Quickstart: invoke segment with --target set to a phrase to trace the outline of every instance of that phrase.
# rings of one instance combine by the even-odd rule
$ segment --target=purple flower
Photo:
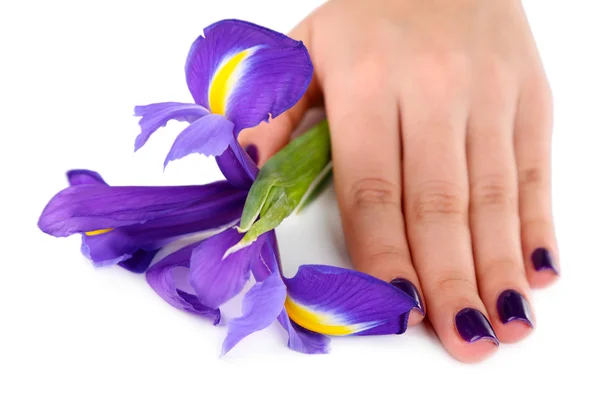
[[[168,186],[164,187],[108,186],[98,173],[86,170],[72,170],[67,173],[70,186],[53,197],[42,212],[38,224],[42,231],[56,237],[64,237],[78,233],[82,234],[82,252],[98,266],[116,263],[134,272],[144,272],[148,267],[155,253],[166,244],[184,235],[211,230],[234,224],[240,218],[247,191],[239,189],[224,181],[200,186]]]
[[[171,120],[185,121],[191,124],[179,134],[165,160],[165,164],[193,153],[215,156],[226,178],[235,185],[248,187],[259,170],[237,143],[237,136],[241,130],[252,127],[277,116],[295,104],[305,92],[312,78],[313,68],[307,50],[303,44],[277,32],[246,22],[235,20],[224,20],[204,28],[204,36],[199,36],[192,45],[188,55],[185,70],[188,87],[195,103],[166,102],[135,107],[135,115],[140,117],[141,132],[135,141],[135,150],[141,148],[155,131]]]
[[[362,335],[402,333],[406,330],[409,311],[417,304],[413,299],[392,285],[360,272],[322,265],[302,265],[294,278],[284,278],[281,273],[276,239],[273,231],[263,235],[252,244],[224,258],[226,251],[241,238],[241,234],[234,229],[228,229],[204,241],[190,245],[160,260],[148,270],[147,279],[156,292],[173,305],[184,310],[171,272],[176,266],[190,267],[187,281],[199,302],[208,307],[217,308],[240,292],[248,280],[251,271],[257,282],[244,297],[241,317],[232,320],[222,350],[224,355],[246,336],[267,327],[277,319],[288,333],[288,348],[305,353],[325,353],[329,351],[329,335]]]
[[[403,333],[406,329],[408,314],[416,304],[412,298],[393,286],[375,278],[359,272],[323,265],[302,265],[295,276],[289,279],[282,276],[275,233],[271,231],[259,237],[254,243],[227,256],[224,254],[243,236],[234,227],[226,229],[204,240],[190,244],[161,259],[149,268],[146,274],[147,282],[163,299],[176,308],[212,319],[216,325],[220,320],[220,306],[240,293],[252,274],[257,282],[244,297],[241,317],[232,320],[223,347],[224,355],[245,337],[268,326],[276,319],[289,334],[288,346],[293,350],[306,353],[324,353],[329,351],[329,335],[352,335]],[[79,233],[83,236],[82,251],[97,265],[116,263],[135,272],[145,272],[159,249],[169,242],[189,234],[231,226],[239,220],[247,191],[236,188],[227,182],[218,182],[201,186],[150,187],[115,187],[107,185],[98,173],[85,170],[74,170],[67,173],[71,186],[63,190],[50,200],[39,220],[39,228],[52,236],[61,237]],[[180,281],[174,271],[177,267],[187,269],[187,280]]]

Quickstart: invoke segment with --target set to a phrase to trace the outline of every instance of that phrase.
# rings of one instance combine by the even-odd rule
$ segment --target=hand
[[[499,342],[515,342],[529,334],[534,317],[528,312],[529,288],[546,286],[556,278],[558,253],[553,228],[550,191],[551,93],[522,6],[517,0],[462,0],[458,1],[412,0],[332,0],[312,13],[289,35],[307,44],[316,72],[308,92],[296,106],[271,122],[242,133],[241,142],[257,144],[262,162],[286,144],[307,109],[324,104],[331,129],[335,184],[348,249],[356,268],[387,281],[402,278],[411,282],[421,294],[427,315],[446,349],[459,360],[470,362],[481,360],[496,350],[495,337],[483,316],[490,320]],[[416,324],[424,318],[417,312],[412,313],[409,324]]]

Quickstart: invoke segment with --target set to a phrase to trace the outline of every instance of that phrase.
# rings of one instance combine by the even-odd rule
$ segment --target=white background
[[[144,149],[133,155],[133,141],[139,130],[131,112],[134,105],[163,101],[189,101],[182,67],[190,44],[206,25],[223,18],[242,18],[285,32],[322,2],[315,0],[247,0],[181,1],[3,1],[0,7],[0,141],[1,161],[0,227],[2,255],[0,266],[0,397],[128,397],[189,396],[210,397],[260,394],[264,396],[420,396],[543,396],[548,392],[580,397],[598,396],[600,248],[600,98],[600,11],[597,1],[526,0],[525,4],[555,94],[554,177],[553,195],[563,271],[561,280],[549,289],[533,293],[538,324],[534,334],[522,343],[501,346],[496,356],[478,365],[464,365],[450,358],[429,328],[423,325],[410,329],[403,337],[335,338],[330,356],[303,356],[286,349],[284,332],[276,325],[245,340],[225,358],[218,358],[225,330],[173,309],[152,292],[142,276],[130,274],[117,267],[95,269],[79,254],[79,237],[57,240],[37,231],[36,220],[48,199],[65,185],[64,171],[74,167],[98,170],[113,185],[157,185],[203,183],[220,178],[213,161],[194,156],[174,163],[162,174],[162,159],[182,126],[174,122],[154,136]],[[302,218],[290,219],[278,230],[287,271],[290,275],[303,262],[348,266],[333,193],[330,189]],[[225,308],[231,314],[238,312],[236,300]]]

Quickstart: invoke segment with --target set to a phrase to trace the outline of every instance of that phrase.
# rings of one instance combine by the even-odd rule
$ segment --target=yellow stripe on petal
[[[109,228],[105,229],[101,229],[87,232],[85,232],[85,235],[90,236],[94,236],[104,234],[114,230],[114,228]]]
[[[288,296],[284,304],[289,317],[299,325],[311,331],[327,335],[339,336],[352,334],[358,332],[358,328],[352,325],[341,325],[332,320],[331,317],[325,314],[319,314],[295,302]]]
[[[216,114],[225,115],[227,103],[227,101],[232,90],[239,77],[238,72],[243,61],[253,54],[256,47],[254,47],[240,52],[231,57],[219,67],[213,77],[209,90],[209,104],[211,112]]]

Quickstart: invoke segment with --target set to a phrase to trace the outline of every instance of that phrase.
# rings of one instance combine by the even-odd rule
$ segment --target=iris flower
[[[195,103],[164,102],[135,107],[135,115],[140,117],[141,132],[135,141],[135,150],[141,148],[155,131],[172,119],[191,123],[177,137],[165,160],[165,164],[193,153],[216,156],[218,164],[228,180],[235,185],[248,187],[259,171],[236,141],[240,131],[276,117],[296,103],[304,93],[312,78],[313,68],[308,52],[302,42],[294,40],[280,33],[246,22],[235,20],[224,20],[204,28],[204,36],[199,36],[192,45],[187,58],[185,69],[187,85]]]
[[[239,220],[247,191],[239,189],[225,181],[199,186],[159,187],[116,187],[107,185],[99,174],[88,170],[74,170],[67,173],[71,186],[63,190],[50,200],[39,220],[40,229],[54,236],[61,237],[79,233],[83,236],[82,251],[97,265],[116,263],[135,272],[145,272],[157,251],[167,244],[185,235],[226,227],[223,231],[201,241],[190,244],[156,262],[146,273],[147,282],[169,304],[184,311],[210,318],[217,325],[221,318],[219,307],[241,292],[252,272],[257,282],[244,297],[242,317],[230,321],[228,334],[223,346],[223,353],[227,352],[247,335],[265,328],[277,319],[289,335],[288,347],[306,353],[323,353],[329,350],[329,335],[404,333],[406,329],[408,314],[416,304],[413,299],[392,285],[358,272],[324,265],[302,265],[295,277],[287,279],[282,276],[274,230],[262,235],[255,242],[224,258],[225,252],[243,236],[234,228],[227,228]],[[187,283],[180,284],[173,270],[179,267],[188,268]]]

